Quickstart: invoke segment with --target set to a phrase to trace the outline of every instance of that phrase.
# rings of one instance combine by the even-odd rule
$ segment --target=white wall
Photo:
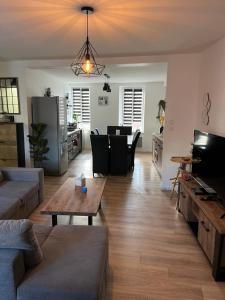
[[[202,55],[201,66],[201,79],[199,100],[198,107],[198,114],[197,125],[198,129],[208,132],[214,133],[220,135],[225,136],[225,77],[225,38],[215,44],[204,51]],[[203,108],[203,98],[206,93],[209,93],[212,104],[210,112],[210,121],[208,126],[203,124],[201,116]]]
[[[90,87],[91,111],[91,129],[98,128],[102,134],[107,133],[107,125],[119,125],[119,109],[120,105],[119,96],[120,87],[124,86],[128,87],[143,87],[145,90],[145,109],[144,124],[143,143],[142,148],[139,149],[140,151],[151,152],[152,148],[152,135],[154,131],[159,131],[159,123],[156,118],[158,111],[158,101],[165,98],[165,86],[163,82],[156,82],[152,83],[125,83],[121,84],[117,83],[110,84],[112,92],[111,93],[107,93],[102,90],[103,86],[103,83],[87,84],[74,84],[76,83],[70,84],[70,90],[74,87]],[[98,105],[98,96],[102,96],[106,94],[109,98],[109,104],[104,106]],[[89,137],[89,133],[88,130],[84,136],[84,142],[85,148],[90,148]]]
[[[175,55],[170,57],[168,64],[167,90],[166,119],[164,133],[163,165],[162,172],[162,189],[170,189],[171,185],[170,178],[175,176],[178,166],[177,164],[171,162],[170,159],[172,156],[183,155],[190,155],[191,145],[193,141],[193,132],[196,127],[197,119],[197,107],[199,91],[199,75],[201,54],[192,54],[188,55]]]

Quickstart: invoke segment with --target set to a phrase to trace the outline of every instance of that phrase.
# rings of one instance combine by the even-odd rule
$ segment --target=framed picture
[[[99,96],[98,99],[98,104],[101,105],[108,105],[108,96]]]

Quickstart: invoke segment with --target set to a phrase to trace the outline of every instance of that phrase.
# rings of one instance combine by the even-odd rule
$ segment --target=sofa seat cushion
[[[0,194],[1,196],[5,196],[9,198],[12,197],[16,197],[21,201],[21,205],[24,205],[23,200],[30,197],[38,191],[38,183],[34,182],[22,181],[4,181],[0,183]]]
[[[102,287],[105,278],[104,276],[107,263],[108,248],[107,235],[107,230],[105,227],[89,226],[55,226],[42,246],[44,257],[43,261],[35,268],[27,274],[24,280],[17,289],[17,300],[38,300],[42,299],[55,300],[95,300],[100,299]]]
[[[15,213],[17,211],[20,209],[20,201],[18,197],[14,196],[9,197],[0,195],[0,219],[10,219]]]
[[[44,225],[34,224],[33,227],[33,229],[37,238],[39,245],[42,246],[42,245],[48,237],[49,235],[53,229],[53,227]]]

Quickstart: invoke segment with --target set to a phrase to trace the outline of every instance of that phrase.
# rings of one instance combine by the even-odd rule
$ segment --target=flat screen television
[[[223,205],[225,206],[225,137],[223,137],[209,133],[203,132],[195,129],[194,134],[194,141],[192,153],[193,157],[202,160],[198,163],[192,164],[192,173],[194,178],[198,177],[207,185],[215,190]]]

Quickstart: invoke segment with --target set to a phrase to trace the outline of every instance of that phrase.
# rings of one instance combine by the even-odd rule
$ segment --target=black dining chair
[[[132,144],[129,150],[130,155],[131,159],[130,157],[131,165],[130,163],[131,170],[135,170],[134,169],[135,153],[137,144],[138,142],[138,140],[141,134],[140,130],[136,130],[136,132],[134,134]]]
[[[123,135],[132,135],[132,126],[119,126],[120,134]]]
[[[99,129],[97,128],[94,129],[95,133],[95,134],[99,135],[100,133],[99,134]]]
[[[115,135],[116,134],[116,130],[118,126],[107,126],[107,134],[110,135]]]
[[[95,173],[106,175],[109,173],[109,142],[108,135],[99,135],[93,134],[95,135],[90,134],[92,152],[93,166],[93,178]]]
[[[94,128],[96,129],[91,130],[91,134],[99,135],[100,134],[98,128]]]
[[[126,135],[110,135],[110,174],[115,175],[126,175],[130,168],[130,156],[128,152],[127,137]]]

